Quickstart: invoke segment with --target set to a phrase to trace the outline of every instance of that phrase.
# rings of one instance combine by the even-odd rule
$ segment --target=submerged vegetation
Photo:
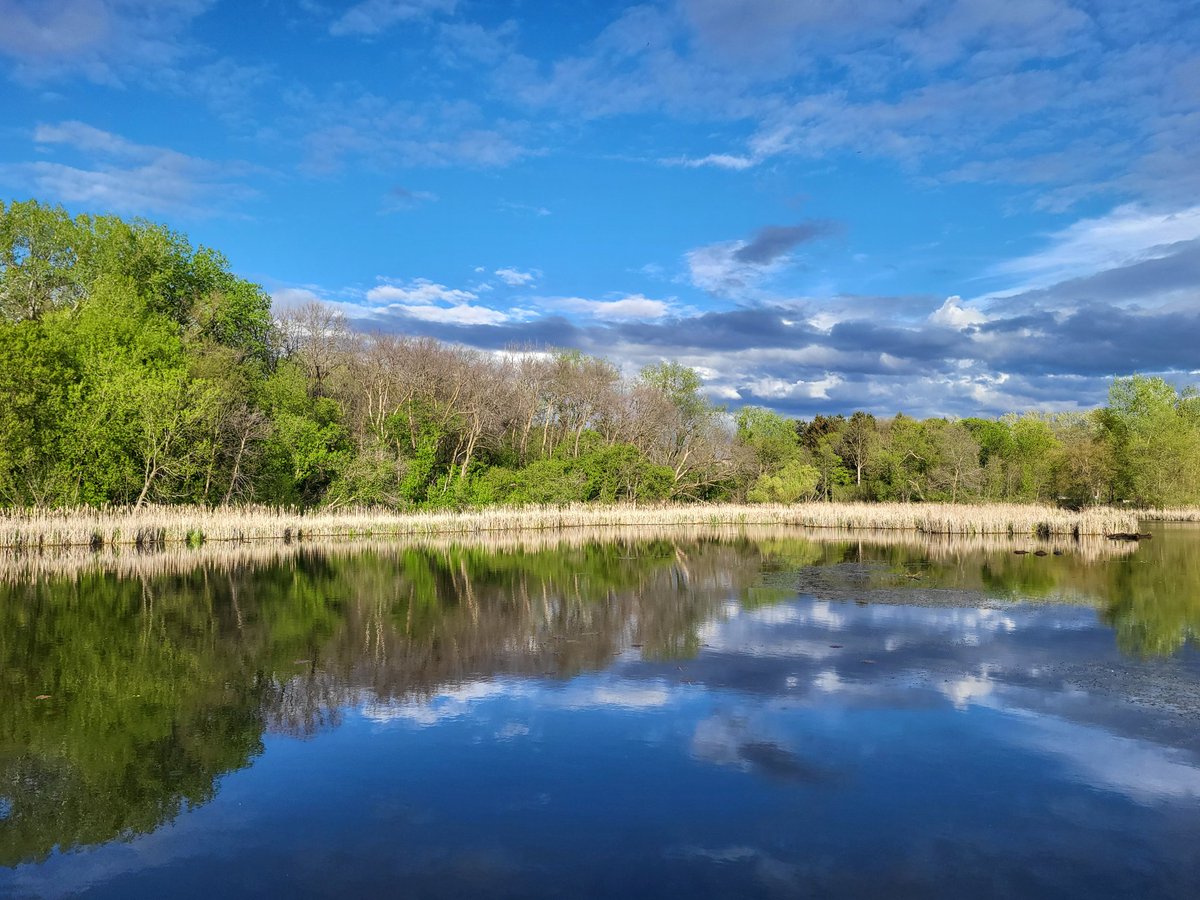
[[[793,420],[753,406],[731,415],[708,400],[697,371],[667,360],[625,377],[612,362],[567,350],[519,348],[493,354],[421,338],[354,332],[333,308],[314,304],[274,315],[262,289],[232,274],[223,256],[161,226],[107,216],[70,218],[63,210],[29,202],[0,206],[0,505],[11,509],[192,504],[208,507],[251,504],[308,509],[383,507],[407,511],[604,502],[794,503],[798,501],[998,502],[1167,506],[1200,503],[1200,399],[1157,378],[1133,377],[1114,380],[1108,406],[1088,413],[1010,415],[999,419],[877,418],[867,412]]]

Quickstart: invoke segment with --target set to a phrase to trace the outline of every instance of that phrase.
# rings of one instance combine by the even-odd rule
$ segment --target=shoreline
[[[344,538],[419,537],[533,533],[588,528],[731,526],[778,526],[873,531],[905,531],[931,535],[995,535],[1015,538],[1100,536],[1137,531],[1138,518],[1157,518],[1153,513],[1100,507],[1074,512],[1045,505],[995,504],[815,503],[787,505],[704,504],[651,506],[626,505],[502,508],[463,512],[398,512],[381,509],[365,509],[301,511],[263,507],[212,508],[189,506],[158,506],[108,509],[16,510],[0,512],[0,549],[22,551],[64,547],[154,547]]]
[[[691,542],[751,541],[777,548],[789,541],[818,544],[853,544],[905,548],[933,560],[957,559],[964,553],[1026,554],[1031,560],[1041,556],[1068,556],[1092,562],[1123,557],[1137,552],[1138,542],[1115,541],[1099,535],[1037,537],[1033,536],[938,534],[896,529],[882,530],[796,527],[784,525],[733,524],[729,525],[685,525],[580,527],[568,529],[372,537],[315,537],[293,540],[216,541],[198,546],[174,544],[145,547],[111,545],[96,549],[86,546],[52,546],[24,549],[0,549],[0,584],[50,577],[111,573],[125,578],[187,573],[200,568],[224,573],[245,566],[275,565],[313,554],[340,556],[361,553],[400,556],[409,550],[450,553],[459,550],[528,554],[577,550],[598,544],[626,547],[661,542],[684,548]]]

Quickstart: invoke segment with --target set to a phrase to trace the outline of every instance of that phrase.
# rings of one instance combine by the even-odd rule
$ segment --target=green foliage
[[[616,445],[599,448],[577,457],[560,456],[539,460],[519,471],[498,467],[487,470],[474,485],[472,500],[479,505],[495,504],[516,505],[542,504],[557,505],[582,502],[641,502],[667,499],[673,486],[673,473],[669,468],[653,464],[631,445]]]
[[[1200,503],[1200,397],[1157,378],[1134,376],[1113,381],[1108,407],[1088,416],[1009,415],[997,420],[878,419],[863,411],[795,422],[765,408],[746,407],[730,420],[706,398],[698,371],[670,360],[644,368],[637,382],[623,380],[611,362],[569,350],[533,355],[514,364],[434,341],[353,336],[334,310],[317,305],[273,322],[267,294],[231,272],[224,256],[160,225],[105,216],[70,216],[62,209],[28,201],[0,207],[0,506],[256,501],[306,506],[351,504],[449,508],[490,503],[752,499],[1003,500],[1150,505]]]
[[[1110,389],[1109,405],[1102,418],[1106,439],[1112,454],[1114,490],[1119,499],[1130,500],[1143,505],[1164,505],[1187,502],[1200,491],[1200,429],[1197,422],[1195,397],[1191,391],[1180,392],[1161,378],[1134,376],[1115,380]]]
[[[754,503],[781,503],[788,504],[812,497],[822,477],[820,470],[814,466],[795,461],[786,464],[775,474],[765,474],[758,477],[747,494],[747,499]]]
[[[665,361],[658,364],[646,366],[641,370],[641,378],[644,383],[664,393],[680,413],[685,422],[697,422],[710,416],[710,405],[701,393],[702,381],[699,374],[693,369],[673,361]]]
[[[736,418],[736,439],[752,452],[759,473],[774,473],[800,457],[801,450],[793,422],[774,412],[761,407],[748,406],[740,410]]]

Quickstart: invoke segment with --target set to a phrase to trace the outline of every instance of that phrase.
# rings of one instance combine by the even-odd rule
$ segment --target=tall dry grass
[[[1191,523],[1200,522],[1200,507],[1173,507],[1171,508],[1155,508],[1143,510],[1138,513],[1139,518],[1150,521]]]
[[[362,553],[399,554],[410,548],[439,549],[468,545],[495,552],[569,549],[595,542],[634,544],[665,540],[681,546],[700,541],[748,540],[764,544],[782,541],[802,541],[903,547],[935,560],[951,560],[970,553],[1057,552],[1092,561],[1130,555],[1137,547],[1136,542],[1112,541],[1096,535],[1013,538],[1005,534],[933,534],[909,530],[879,530],[758,525],[676,525],[653,527],[627,526],[549,531],[503,532],[397,538],[317,539],[298,541],[215,542],[195,548],[176,543],[148,550],[112,544],[97,550],[82,546],[54,546],[32,551],[0,550],[0,583],[107,573],[123,578],[186,574],[199,568],[218,573],[290,563],[307,552],[341,555]]]
[[[977,505],[924,504],[814,503],[793,505],[572,506],[557,508],[496,508],[470,512],[400,512],[378,509],[298,511],[263,507],[215,508],[184,506],[12,510],[0,513],[0,547],[30,550],[51,547],[162,546],[283,539],[344,538],[518,533],[587,528],[759,525],[887,531],[896,530],[930,534],[1022,536],[1093,535],[1137,531],[1137,516],[1130,511],[1100,508],[1074,512],[1046,506],[1005,504]]]

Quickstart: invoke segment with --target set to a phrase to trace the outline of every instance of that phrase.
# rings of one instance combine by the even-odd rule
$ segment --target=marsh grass
[[[1110,541],[1102,536],[1009,537],[1003,534],[933,534],[900,529],[882,530],[798,527],[771,525],[670,525],[666,526],[623,526],[516,532],[497,532],[398,538],[318,538],[291,541],[213,542],[196,547],[181,543],[152,548],[110,545],[94,550],[86,546],[57,546],[34,550],[0,550],[0,583],[101,574],[140,578],[185,574],[200,569],[216,573],[294,563],[307,554],[346,555],[365,553],[399,557],[408,549],[437,550],[468,546],[491,552],[535,552],[573,548],[596,543],[624,545],[633,553],[659,542],[682,548],[689,544],[711,541],[751,541],[767,547],[791,546],[798,542],[899,547],[917,552],[930,560],[949,561],[970,553],[1027,553],[1064,554],[1092,561],[1128,555],[1138,547],[1135,542]]]
[[[1138,517],[1144,520],[1151,521],[1193,523],[1200,522],[1200,507],[1173,507],[1171,508],[1153,508],[1139,511]]]
[[[379,509],[301,511],[263,507],[212,508],[188,506],[10,511],[0,515],[0,547],[25,549],[60,546],[122,546],[153,547],[282,539],[286,541],[318,538],[459,535],[553,531],[581,528],[640,527],[695,525],[781,525],[793,527],[914,531],[929,534],[1032,536],[1099,535],[1137,530],[1135,513],[1103,507],[1076,512],[1045,506],[1004,504],[969,506],[938,504],[817,503],[792,505],[578,506],[527,508],[496,508],[470,512],[397,512]]]
[[[1000,504],[971,506],[940,504],[815,503],[792,505],[579,506],[528,508],[497,508],[468,512],[397,512],[381,509],[299,511],[264,507],[214,508],[183,506],[11,510],[0,514],[0,547],[14,549],[85,546],[95,549],[112,546],[155,548],[179,545],[194,547],[209,542],[243,543],[264,540],[310,540],[316,538],[410,537],[558,531],[582,528],[748,525],[910,531],[928,534],[1030,536],[1091,535],[1136,531],[1138,517],[1132,512],[1100,507],[1076,512],[1045,506]]]

